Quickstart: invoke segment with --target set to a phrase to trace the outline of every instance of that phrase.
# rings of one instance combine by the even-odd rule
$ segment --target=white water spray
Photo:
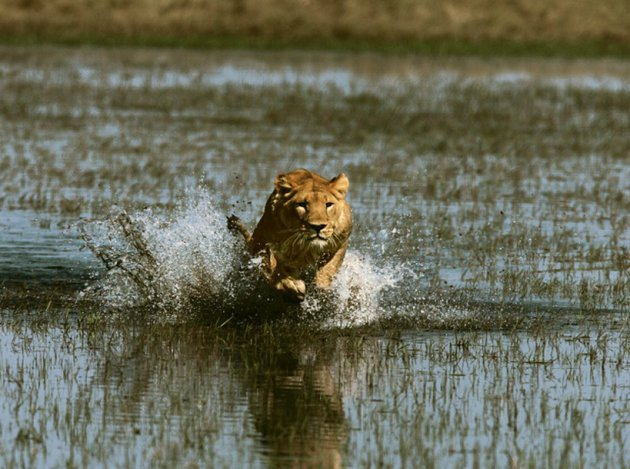
[[[183,200],[170,217],[159,216],[148,210],[128,216],[124,211],[118,211],[106,220],[83,224],[82,231],[86,244],[107,267],[107,272],[83,293],[97,299],[104,307],[121,311],[140,306],[149,307],[159,321],[174,321],[183,320],[201,312],[211,320],[224,321],[226,316],[235,315],[255,318],[259,312],[285,312],[293,318],[314,321],[322,327],[347,327],[367,324],[380,318],[379,298],[382,291],[395,284],[395,272],[377,268],[368,258],[352,251],[348,252],[342,268],[329,291],[321,291],[311,284],[305,301],[298,305],[288,303],[263,282],[258,262],[247,255],[242,241],[231,234],[227,228],[225,215],[213,204],[211,196],[205,191],[201,190]]]

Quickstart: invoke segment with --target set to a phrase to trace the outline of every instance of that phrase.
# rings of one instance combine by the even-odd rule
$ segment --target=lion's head
[[[336,237],[342,235],[346,239],[351,225],[349,205],[344,201],[349,185],[349,181],[345,175],[341,174],[330,180],[324,178],[307,170],[300,169],[288,173],[279,175],[275,181],[275,195],[273,199],[273,208],[286,230],[291,232],[300,243],[323,248],[330,244],[335,244]]]
[[[314,266],[314,282],[318,287],[328,288],[341,266],[348,246],[349,236],[352,230],[351,208],[345,199],[350,182],[343,173],[330,180],[306,170],[301,169],[277,176],[274,190],[267,201],[263,214],[252,234],[237,216],[228,217],[228,228],[242,234],[251,253],[263,256],[263,271],[268,282],[277,290],[297,300],[303,300],[306,292],[305,281],[300,277],[306,270]]]

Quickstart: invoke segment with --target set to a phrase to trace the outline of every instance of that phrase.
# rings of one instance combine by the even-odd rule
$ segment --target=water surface
[[[209,52],[135,49],[68,49],[52,48],[0,48],[0,393],[0,459],[5,467],[46,466],[206,466],[411,467],[419,463],[453,467],[550,465],[625,467],[629,441],[630,190],[629,127],[630,67],[623,61],[429,59],[362,54]],[[330,292],[310,291],[304,304],[294,305],[274,295],[258,277],[256,265],[225,227],[225,216],[234,213],[253,226],[278,173],[305,166],[330,178],[343,171],[350,179],[349,197],[355,221],[348,258]],[[135,229],[130,236],[120,224],[123,213]]]

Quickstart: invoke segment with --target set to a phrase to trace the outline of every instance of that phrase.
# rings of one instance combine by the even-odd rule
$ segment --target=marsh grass
[[[498,302],[557,301],[590,310],[601,308],[628,310],[628,249],[630,214],[627,119],[630,96],[627,83],[630,72],[622,63],[514,62],[490,64],[468,59],[460,63],[447,60],[436,65],[413,59],[383,58],[390,67],[374,68],[374,57],[353,57],[346,62],[335,56],[315,55],[318,65],[288,53],[257,58],[242,54],[179,53],[142,51],[68,51],[52,49],[44,55],[31,50],[5,50],[0,105],[3,120],[0,183],[4,210],[25,209],[67,220],[105,215],[114,203],[132,211],[147,206],[167,211],[175,207],[185,187],[195,186],[215,193],[218,207],[237,207],[253,221],[275,173],[291,167],[306,166],[337,173],[340,167],[351,175],[357,228],[353,241],[357,247],[372,246],[380,235],[380,250],[402,262],[414,261],[437,290],[447,283]],[[297,75],[285,68],[295,62]],[[312,74],[300,80],[300,70]]]
[[[577,321],[574,314],[567,316],[573,326],[521,328],[515,331],[401,332],[364,331],[320,332],[295,326],[287,329],[264,325],[234,329],[193,324],[158,325],[124,322],[124,326],[54,313],[35,317],[3,315],[0,389],[4,397],[0,406],[2,436],[0,457],[4,466],[39,465],[103,466],[116,464],[146,467],[189,464],[218,465],[272,465],[288,461],[298,464],[403,465],[491,465],[569,462],[578,466],[603,461],[624,467],[627,452],[625,384],[630,353],[626,324]]]
[[[140,467],[393,466],[487,467],[628,465],[629,273],[630,212],[628,119],[630,68],[618,61],[421,60],[417,58],[278,53],[258,54],[156,50],[3,49],[0,58],[0,217],[0,467]],[[302,165],[331,176],[343,170],[349,176],[355,225],[351,249],[369,259],[358,267],[388,268],[397,281],[378,298],[373,319],[357,328],[326,327],[285,314],[281,320],[257,315],[266,308],[257,300],[243,305],[242,322],[218,314],[179,316],[169,323],[145,305],[114,309],[102,296],[76,295],[100,284],[107,271],[81,252],[79,221],[92,230],[105,225],[107,234],[82,240],[111,267],[123,259],[128,267],[152,273],[167,242],[152,245],[138,220],[149,220],[158,235],[184,219],[177,209],[194,195],[209,194],[216,214],[235,212],[253,225],[277,173]],[[138,277],[146,300],[161,296],[150,277]],[[209,297],[186,292],[180,299],[202,302]],[[122,239],[124,250],[106,251]],[[195,253],[189,237],[183,251]],[[292,311],[272,301],[283,313]]]

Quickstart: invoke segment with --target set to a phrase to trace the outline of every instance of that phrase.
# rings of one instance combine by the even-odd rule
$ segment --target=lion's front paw
[[[239,217],[235,216],[236,215],[232,215],[228,217],[227,218],[227,226],[229,230],[233,231],[235,230],[240,231],[243,225],[243,224]]]
[[[304,281],[287,277],[280,280],[274,285],[277,290],[290,297],[299,301],[303,301],[305,297],[306,291],[306,287]]]
[[[235,232],[239,232],[243,237],[248,244],[251,238],[251,234],[248,229],[245,225],[240,219],[240,218],[234,215],[227,218],[227,226],[230,231]]]

